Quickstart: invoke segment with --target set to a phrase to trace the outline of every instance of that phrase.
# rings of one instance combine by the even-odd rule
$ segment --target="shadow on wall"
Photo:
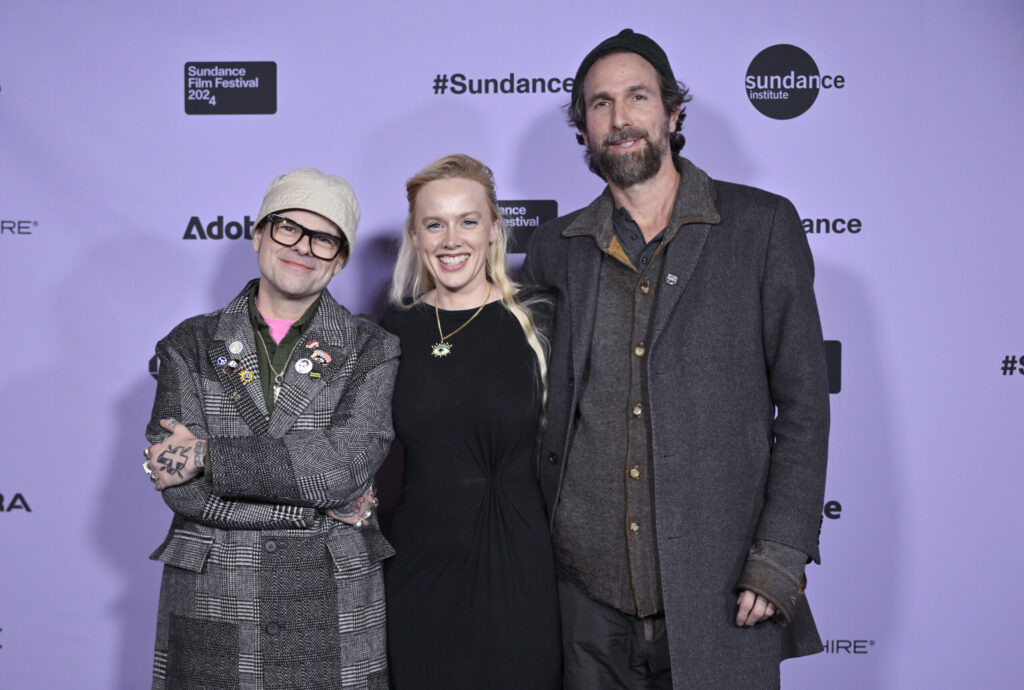
[[[103,495],[99,503],[102,507],[95,529],[95,537],[102,553],[123,579],[124,585],[114,605],[114,615],[121,625],[116,665],[117,689],[122,690],[134,689],[148,684],[152,666],[161,565],[148,560],[148,556],[161,542],[172,515],[157,493],[149,487],[142,469],[142,450],[146,444],[144,433],[155,394],[156,382],[146,373],[147,361],[138,361],[139,376],[126,387],[116,406],[117,419],[122,421],[115,436]]]
[[[359,293],[354,296],[332,291],[332,295],[354,313],[360,313],[375,321],[379,320],[387,305],[392,273],[398,251],[398,244],[401,230],[396,228],[379,227],[367,233],[368,237],[359,243],[351,261],[339,276],[348,272],[346,284],[359,286]]]
[[[557,201],[559,214],[563,214],[588,203],[602,190],[604,183],[589,171],[583,159],[583,147],[576,143],[574,130],[566,122],[564,111],[559,107],[554,107],[537,117],[522,130],[522,136],[517,147],[510,180],[496,179],[499,198],[510,198],[509,193],[502,190],[514,187],[522,191],[526,199],[553,199]]]
[[[821,678],[831,677],[830,688],[886,688],[888,675],[882,663],[872,662],[867,654],[882,654],[895,659],[896,652],[881,645],[899,638],[897,612],[907,592],[901,590],[903,560],[908,552],[900,542],[901,526],[905,518],[901,500],[905,490],[900,483],[898,440],[892,427],[893,402],[888,387],[893,364],[882,355],[875,309],[869,302],[863,276],[851,272],[844,267],[817,261],[815,286],[820,310],[825,316],[826,338],[843,341],[843,391],[831,397],[832,416],[826,501],[836,501],[843,506],[840,519],[824,518],[821,536],[822,567],[808,567],[808,596],[823,640],[834,647],[824,654],[783,664],[785,687],[819,687]],[[863,656],[851,654],[852,642],[859,640]]]

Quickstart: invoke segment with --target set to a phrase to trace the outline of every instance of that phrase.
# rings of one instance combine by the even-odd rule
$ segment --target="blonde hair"
[[[391,303],[405,310],[422,301],[425,294],[437,287],[427,267],[420,260],[413,243],[415,204],[418,193],[429,182],[445,179],[465,179],[479,183],[485,190],[492,221],[499,224],[499,236],[488,248],[485,265],[486,279],[499,290],[503,305],[517,320],[522,328],[528,344],[536,356],[545,398],[546,397],[547,351],[547,339],[538,331],[528,306],[541,299],[520,300],[515,296],[519,286],[509,278],[507,262],[507,234],[499,208],[491,169],[481,162],[465,154],[452,154],[438,159],[418,172],[406,182],[408,213],[394,271],[390,294]]]

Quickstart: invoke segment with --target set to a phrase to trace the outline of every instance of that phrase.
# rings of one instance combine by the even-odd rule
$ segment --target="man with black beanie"
[[[597,45],[580,63],[568,110],[590,169],[608,184],[595,202],[539,228],[531,240],[524,268],[527,278],[554,291],[557,312],[549,368],[547,419],[540,454],[541,482],[551,521],[560,586],[566,688],[739,688],[779,686],[779,661],[823,649],[804,592],[806,562],[819,562],[817,541],[825,482],[829,413],[824,347],[813,287],[813,261],[796,211],[788,200],[758,189],[717,181],[680,155],[687,89],[676,80],[664,50],[650,38],[627,29]]]

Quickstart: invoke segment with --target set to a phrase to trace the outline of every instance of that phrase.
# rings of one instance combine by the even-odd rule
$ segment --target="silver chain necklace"
[[[267,344],[265,342],[262,332],[257,330],[259,341],[263,346],[264,352],[267,358],[268,365],[273,375],[273,394],[274,402],[276,403],[282,387],[283,378],[284,374],[287,369],[287,363],[285,369],[279,372],[274,368]],[[286,363],[290,360],[293,353],[301,340],[300,336],[295,342],[287,358]]]

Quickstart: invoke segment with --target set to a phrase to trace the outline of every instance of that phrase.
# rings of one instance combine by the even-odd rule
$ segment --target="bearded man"
[[[781,659],[822,651],[822,645],[804,594],[804,564],[819,561],[817,542],[825,481],[829,407],[824,348],[813,286],[813,262],[799,218],[791,202],[768,192],[715,180],[679,154],[685,141],[680,131],[689,94],[676,80],[664,51],[650,38],[627,29],[601,43],[584,58],[575,79],[569,113],[591,170],[608,183],[596,201],[539,229],[532,238],[524,268],[527,278],[555,293],[556,315],[549,369],[547,420],[541,445],[540,475],[553,533],[561,601],[566,688],[745,688],[778,686]]]

